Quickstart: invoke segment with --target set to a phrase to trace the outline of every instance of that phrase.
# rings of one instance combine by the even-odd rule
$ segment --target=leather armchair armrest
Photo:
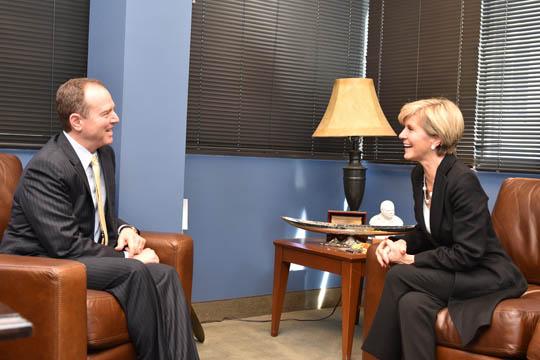
[[[188,305],[191,304],[192,283],[193,265],[193,242],[191,237],[180,233],[171,233],[157,232],[141,231],[141,235],[147,240],[146,246],[154,250],[160,259],[160,262],[174,267],[177,271],[180,277],[184,291],[184,294]]]
[[[527,355],[527,359],[532,360],[540,360],[540,321],[539,321],[534,332],[530,342],[528,346]]]
[[[374,244],[368,248],[366,263],[366,279],[364,305],[363,332],[363,339],[366,339],[368,333],[375,315],[380,299],[384,285],[385,277],[388,270],[381,267],[377,260],[375,252],[378,244]],[[370,354],[363,352],[363,359],[374,359]]]
[[[46,358],[62,360],[86,358],[87,349],[86,344],[87,325],[86,312],[86,270],[83,264],[75,261],[37,257],[0,254],[0,301],[6,304],[33,324],[33,333],[31,337],[0,342],[0,357],[19,360],[28,359]]]

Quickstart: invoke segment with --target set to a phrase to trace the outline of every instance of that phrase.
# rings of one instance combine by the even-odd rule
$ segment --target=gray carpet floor
[[[332,317],[318,321],[305,321],[283,320],[292,318],[305,319],[318,319],[330,314],[332,309],[312,310],[284,313],[281,320],[279,335],[271,338],[270,332],[271,322],[250,322],[234,320],[230,320],[202,324],[205,331],[205,343],[197,343],[201,360],[245,360],[249,359],[264,360],[282,359],[287,360],[300,360],[304,359],[315,360],[331,360],[341,359],[341,308],[338,308]],[[361,359],[361,325],[357,325],[353,342],[352,359]],[[270,320],[270,315],[248,318],[248,320]]]

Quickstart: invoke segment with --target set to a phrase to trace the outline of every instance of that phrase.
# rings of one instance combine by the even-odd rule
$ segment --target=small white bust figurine
[[[389,200],[384,200],[386,201],[381,202],[380,209],[380,213],[372,217],[369,222],[369,225],[390,226],[403,226],[403,222],[402,219],[395,215],[395,210],[393,202]]]

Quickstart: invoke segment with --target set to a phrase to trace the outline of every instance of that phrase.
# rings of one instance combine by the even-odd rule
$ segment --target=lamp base
[[[366,170],[362,165],[360,159],[361,159],[360,144],[360,138],[356,136],[348,138],[352,146],[349,152],[349,162],[347,166],[343,168],[343,179],[345,195],[350,211],[356,211],[360,208],[361,200],[362,202],[365,186],[365,174]]]
[[[345,167],[343,169],[343,178],[344,190],[346,199],[349,206],[350,211],[357,211],[360,207],[363,198],[365,186],[365,177],[366,169],[358,161],[356,164],[350,163]]]

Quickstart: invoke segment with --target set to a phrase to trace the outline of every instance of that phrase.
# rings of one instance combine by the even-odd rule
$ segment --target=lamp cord
[[[334,306],[331,312],[327,315],[321,318],[313,319],[308,319],[290,318],[280,319],[280,321],[321,321],[330,318],[335,312],[338,306],[340,305],[341,301],[341,295],[337,302]],[[233,320],[245,322],[262,323],[272,322],[271,321],[271,319],[261,320],[255,320],[245,319],[233,317],[224,317],[220,322],[224,321],[225,320]]]

